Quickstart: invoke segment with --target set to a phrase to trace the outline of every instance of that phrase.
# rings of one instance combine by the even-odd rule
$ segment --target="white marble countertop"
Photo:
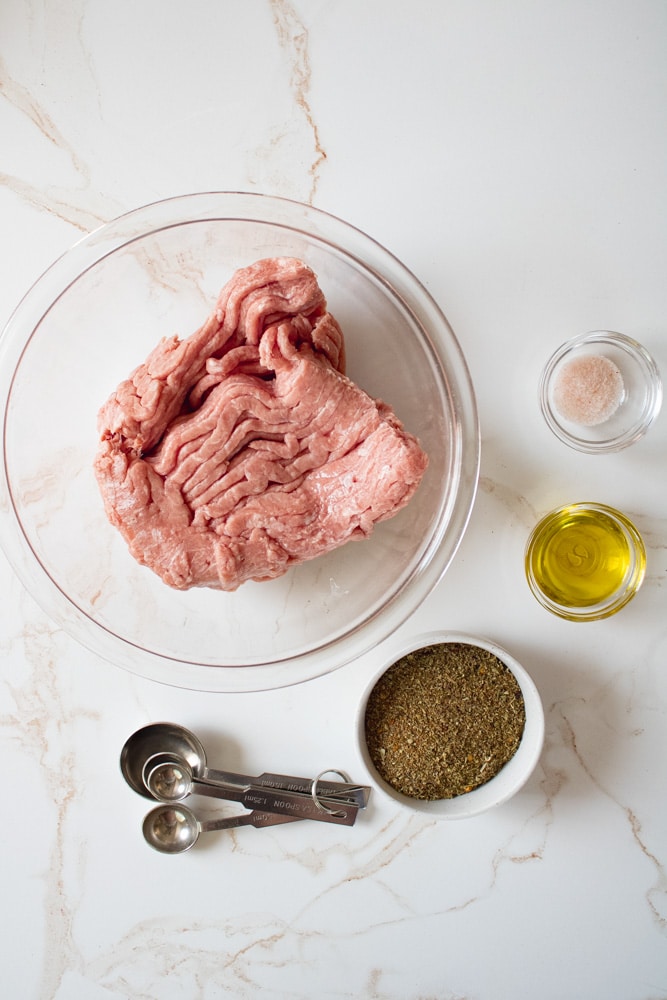
[[[67,1000],[115,998],[344,998],[471,1000],[656,1000],[667,997],[667,636],[665,609],[666,412],[643,440],[617,455],[591,457],[571,451],[552,437],[539,414],[536,385],[544,360],[564,339],[591,329],[614,329],[638,338],[667,373],[667,121],[667,5],[661,0],[562,2],[282,0],[6,1],[0,7],[0,112],[1,326],[38,275],[84,233],[127,210],[164,197],[203,190],[248,190],[306,201],[350,221],[388,247],[420,278],[448,316],[471,366],[483,433],[480,487],[468,531],[442,583],[400,632],[449,627],[488,636],[507,648],[531,673],[544,701],[547,731],[541,763],[521,793],[493,812],[464,822],[440,823],[406,814],[378,793],[353,829],[311,824],[219,835],[179,859],[151,853],[139,835],[145,804],[121,781],[117,754],[129,733],[148,722],[166,718],[230,740],[229,766],[307,773],[318,762],[361,774],[354,738],[354,710],[373,661],[372,654],[309,684],[260,694],[214,695],[177,690],[132,675],[91,655],[49,621],[2,560],[0,737],[8,781],[2,820],[3,996]],[[582,499],[611,503],[632,516],[648,544],[648,574],[639,596],[613,619],[575,625],[548,615],[530,595],[522,573],[524,541],[539,516],[556,505]]]

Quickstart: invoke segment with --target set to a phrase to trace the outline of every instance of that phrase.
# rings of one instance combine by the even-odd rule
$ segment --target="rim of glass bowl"
[[[656,362],[644,346],[630,336],[612,331],[600,330],[581,334],[563,343],[550,357],[541,374],[539,385],[539,398],[542,414],[549,428],[560,441],[578,451],[590,454],[620,451],[642,438],[660,412],[662,401],[662,381]],[[560,364],[569,355],[582,348],[597,345],[607,345],[616,349],[633,361],[644,377],[646,389],[646,398],[641,417],[620,433],[607,438],[585,437],[585,427],[578,433],[568,428],[552,407],[550,397],[551,383]],[[590,430],[601,435],[604,425],[596,425]]]
[[[464,534],[472,510],[478,482],[480,457],[480,430],[472,380],[461,347],[442,310],[419,281],[391,252],[359,229],[333,215],[300,202],[253,192],[212,191],[187,194],[156,201],[125,213],[80,239],[42,274],[19,302],[0,336],[0,401],[3,431],[3,449],[0,494],[0,542],[14,571],[45,613],[84,647],[138,676],[185,689],[227,692],[245,692],[287,687],[330,672],[355,659],[393,633],[427,597],[447,570]],[[126,244],[160,230],[188,223],[233,219],[266,222],[294,230],[342,251],[392,292],[416,318],[449,391],[457,428],[453,444],[457,455],[451,466],[459,478],[420,563],[389,602],[347,633],[273,663],[225,664],[196,663],[144,649],[105,628],[84,612],[49,576],[23,533],[13,502],[6,467],[7,408],[17,365],[36,328],[52,306],[83,273]]]

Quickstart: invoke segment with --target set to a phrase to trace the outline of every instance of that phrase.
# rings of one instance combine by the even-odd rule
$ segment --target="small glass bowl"
[[[566,505],[550,512],[538,522],[528,540],[525,557],[525,569],[528,583],[533,594],[544,608],[561,618],[575,622],[600,620],[615,614],[635,596],[645,578],[646,554],[644,543],[638,530],[625,514],[606,505],[587,502]]]
[[[360,754],[372,784],[396,804],[434,819],[451,820],[468,818],[485,812],[507,801],[523,787],[537,766],[543,748],[545,727],[543,706],[537,688],[526,670],[504,649],[491,640],[453,631],[433,631],[392,643],[390,652],[372,675],[361,697],[356,719],[356,737]],[[525,726],[519,746],[514,754],[494,777],[468,792],[449,798],[423,800],[403,794],[387,782],[377,771],[368,748],[366,736],[366,711],[371,694],[385,672],[406,654],[430,645],[460,643],[473,646],[492,653],[512,672],[520,687],[525,707]]]
[[[590,454],[619,451],[641,438],[659,413],[662,401],[662,385],[659,371],[653,359],[643,346],[629,336],[609,331],[597,331],[578,336],[561,345],[548,361],[541,376],[539,387],[539,395],[542,412],[549,427],[560,440],[574,449]],[[591,426],[569,419],[560,412],[557,403],[557,390],[564,371],[570,363],[590,356],[607,358],[620,373],[623,383],[618,405],[608,418]]]

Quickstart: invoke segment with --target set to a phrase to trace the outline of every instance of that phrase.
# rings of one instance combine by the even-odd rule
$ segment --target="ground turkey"
[[[264,581],[282,575],[293,565],[327,552],[351,540],[367,537],[376,523],[392,516],[409,502],[425,471],[427,458],[416,439],[406,431],[388,406],[366,394],[345,376],[344,340],[340,328],[329,312],[315,275],[303,262],[290,258],[270,258],[237,271],[220,293],[215,311],[189,339],[165,338],[108,400],[98,414],[100,441],[94,467],[108,518],[122,533],[133,556],[177,590],[200,586],[232,591],[248,580]]]

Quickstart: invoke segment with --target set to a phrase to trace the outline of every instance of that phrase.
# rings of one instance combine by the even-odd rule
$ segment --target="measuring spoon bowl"
[[[195,845],[200,835],[200,825],[195,815],[188,808],[181,806],[163,805],[151,810],[143,820],[142,831],[145,840],[153,849],[166,854],[176,854],[185,852]]]
[[[144,771],[147,761],[159,754],[185,760],[195,775],[205,767],[205,752],[202,744],[195,735],[183,727],[170,723],[161,722],[148,725],[138,730],[130,736],[122,748],[120,758],[120,766],[123,776],[132,789],[139,794],[149,799],[154,798],[144,782]]]
[[[149,758],[144,765],[142,776],[145,787],[151,797],[162,803],[180,802],[193,792],[195,784],[191,768],[187,761],[183,758],[174,759],[174,755],[162,753]]]

